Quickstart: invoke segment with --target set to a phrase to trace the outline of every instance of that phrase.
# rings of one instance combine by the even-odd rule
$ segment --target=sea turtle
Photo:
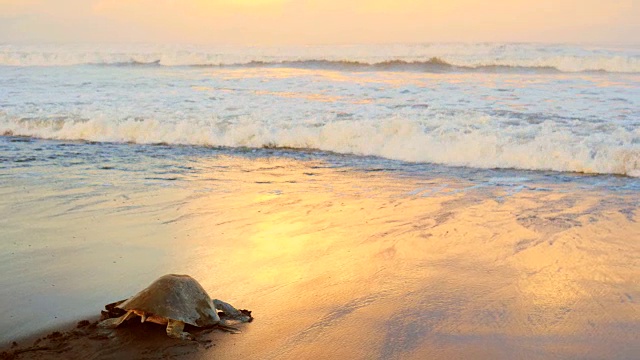
[[[122,316],[101,321],[98,325],[103,328],[114,328],[134,316],[140,316],[142,322],[147,321],[163,325],[167,325],[166,332],[169,337],[186,340],[193,340],[194,338],[190,333],[182,331],[186,323],[198,327],[209,327],[217,325],[225,325],[226,321],[219,316],[216,310],[221,310],[225,317],[247,323],[253,319],[248,311],[239,311],[228,303],[215,299],[211,299],[201,285],[194,279],[187,275],[168,274],[159,278],[147,287],[132,297],[117,305],[117,307],[127,312]]]

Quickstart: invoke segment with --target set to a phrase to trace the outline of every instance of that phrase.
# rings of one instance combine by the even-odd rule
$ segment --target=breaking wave
[[[251,67],[283,67],[356,71],[396,71],[441,72],[473,71],[480,72],[583,72],[640,73],[640,51],[636,49],[593,49],[567,46],[526,44],[429,44],[423,45],[365,46],[329,46],[278,48],[263,48],[251,47],[239,48],[227,47],[213,48],[209,47],[123,46],[30,46],[0,45],[0,66],[62,66],[85,65],[116,66],[170,66]]]
[[[340,61],[318,60],[292,61],[272,62],[254,61],[242,64],[233,64],[229,66],[256,67],[275,67],[309,69],[318,69],[356,71],[406,71],[435,73],[446,72],[546,72],[562,72],[558,68],[547,66],[536,66],[488,65],[466,66],[454,65],[436,57],[423,61],[390,60],[376,63],[366,63],[355,61]],[[222,65],[207,65],[210,66],[224,66]],[[597,71],[595,70],[583,70],[586,71]]]
[[[435,119],[438,125],[434,127],[433,122],[428,126],[418,121],[393,118],[373,121],[361,120],[336,121],[312,126],[282,122],[262,122],[248,117],[232,123],[214,119],[168,123],[155,120],[72,120],[68,119],[38,120],[0,119],[0,136],[25,136],[50,139],[147,144],[167,144],[224,147],[279,147],[320,150],[348,154],[378,156],[396,160],[482,168],[508,168],[622,175],[640,177],[640,145],[636,139],[640,138],[640,129],[632,130],[620,128],[609,134],[596,132],[578,137],[568,129],[559,127],[551,121],[546,121],[527,131],[533,134],[525,137],[492,127],[478,127],[474,131],[456,126],[456,122],[482,124],[488,122],[485,117],[474,119]]]

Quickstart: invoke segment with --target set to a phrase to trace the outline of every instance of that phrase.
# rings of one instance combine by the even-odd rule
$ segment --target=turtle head
[[[232,320],[242,322],[250,322],[254,319],[251,315],[251,311],[245,310],[243,309],[239,310],[227,303],[223,301],[216,299],[212,299],[213,304],[216,309],[222,311],[218,315],[220,316],[220,320],[223,325],[227,321]]]

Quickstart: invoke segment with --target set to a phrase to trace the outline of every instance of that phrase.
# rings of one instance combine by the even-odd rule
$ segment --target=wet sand
[[[4,182],[0,202],[5,222],[0,237],[19,242],[11,249],[4,244],[2,325],[13,329],[1,338],[11,354],[54,329],[74,331],[63,323],[98,315],[102,305],[131,295],[165,273],[192,274],[212,296],[253,311],[255,322],[242,325],[242,334],[207,332],[198,334],[199,342],[188,343],[167,339],[161,326],[129,326],[101,338],[86,328],[68,339],[43,341],[53,349],[22,352],[15,358],[203,358],[292,359],[309,358],[392,359],[519,358],[538,359],[567,358],[634,358],[640,351],[640,216],[629,195],[584,190],[565,184],[530,184],[524,188],[484,187],[449,178],[422,180],[384,172],[326,167],[320,161],[279,158],[262,159],[224,158],[197,161],[200,168],[177,186],[138,186],[112,175],[110,185],[60,190],[59,185],[24,187],[24,182]],[[19,340],[19,346],[11,349],[12,340]]]

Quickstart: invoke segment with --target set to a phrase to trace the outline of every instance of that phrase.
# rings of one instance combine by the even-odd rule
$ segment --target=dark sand
[[[116,329],[104,329],[97,326],[98,322],[108,318],[113,318],[123,315],[124,311],[113,307],[114,303],[106,306],[99,319],[82,320],[73,326],[60,329],[38,337],[24,340],[22,345],[14,341],[9,349],[0,352],[0,360],[25,359],[160,359],[183,358],[189,356],[196,356],[198,352],[205,353],[219,342],[225,342],[233,339],[220,334],[227,333],[237,335],[246,324],[234,322],[233,329],[217,327],[203,329],[187,325],[184,329],[196,337],[194,341],[183,341],[170,338],[163,332],[166,327],[151,323],[141,323],[137,317],[129,320]],[[220,313],[221,319],[225,318],[224,314]]]
[[[115,330],[96,328],[96,321],[91,322],[86,320],[80,322],[74,327],[62,329],[42,336],[35,340],[31,339],[16,343],[9,348],[0,353],[0,359],[6,360],[13,359],[162,359],[183,358],[188,356],[196,357],[200,354],[206,354],[219,343],[235,341],[233,337],[240,334],[231,334],[215,329],[199,329],[191,327],[186,329],[196,336],[196,341],[181,341],[167,337],[162,326],[148,323],[142,324],[136,321],[132,321]]]

